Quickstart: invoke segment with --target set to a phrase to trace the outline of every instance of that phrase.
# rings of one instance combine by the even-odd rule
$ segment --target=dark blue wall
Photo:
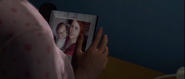
[[[184,0],[180,1],[49,1],[57,6],[58,10],[65,11],[81,13],[93,14],[99,16],[98,27],[104,27],[104,34],[107,34],[109,38],[108,46],[110,51],[109,55],[146,67],[159,71],[170,74],[172,73],[176,73],[176,70],[184,65]],[[38,8],[44,1],[30,1]]]

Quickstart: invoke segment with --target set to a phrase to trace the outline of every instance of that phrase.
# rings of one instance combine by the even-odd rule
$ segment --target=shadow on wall
[[[49,22],[52,9],[53,10],[57,10],[57,8],[54,4],[50,3],[44,3],[39,7],[39,11],[41,14],[45,19],[49,24]]]

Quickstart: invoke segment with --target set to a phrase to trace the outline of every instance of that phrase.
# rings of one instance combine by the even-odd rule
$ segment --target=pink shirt
[[[0,0],[0,79],[74,79],[74,75],[72,67],[70,61],[66,55],[57,47],[53,39],[53,35],[51,30],[48,24],[43,18],[40,14],[37,9],[26,0]]]

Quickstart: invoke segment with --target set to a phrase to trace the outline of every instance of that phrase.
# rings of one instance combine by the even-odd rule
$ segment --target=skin
[[[95,37],[95,38],[90,46],[87,50],[88,51],[82,51],[83,35],[80,35],[77,41],[76,47],[77,46],[74,52],[72,59],[72,65],[74,70],[75,78],[76,79],[96,79],[105,68],[108,61],[107,57],[108,53],[108,46],[107,48],[108,38],[106,34],[105,36],[104,34],[103,39],[99,47],[97,47],[99,42],[100,42],[100,40],[102,33],[102,28],[99,28],[99,29]]]
[[[80,31],[80,26],[77,21],[78,20],[73,20],[72,24],[71,24],[69,32],[69,36],[71,41],[71,43],[75,43],[79,35]]]
[[[67,35],[66,31],[66,27],[63,23],[60,28],[57,30],[57,34],[60,39],[64,39],[66,36]]]

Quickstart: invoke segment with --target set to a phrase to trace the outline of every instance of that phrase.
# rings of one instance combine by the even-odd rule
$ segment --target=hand
[[[108,41],[107,35],[105,35],[104,34],[103,39],[99,47],[97,48],[99,42],[101,38],[102,32],[102,28],[99,28],[97,33],[93,42],[87,50],[88,51],[82,52],[83,35],[80,35],[78,39],[77,40],[76,46],[77,46],[73,54],[72,63],[72,64],[74,71],[76,79],[93,79],[98,77],[102,71],[103,70],[104,70],[108,61],[107,57],[108,53],[108,49],[107,45]]]

